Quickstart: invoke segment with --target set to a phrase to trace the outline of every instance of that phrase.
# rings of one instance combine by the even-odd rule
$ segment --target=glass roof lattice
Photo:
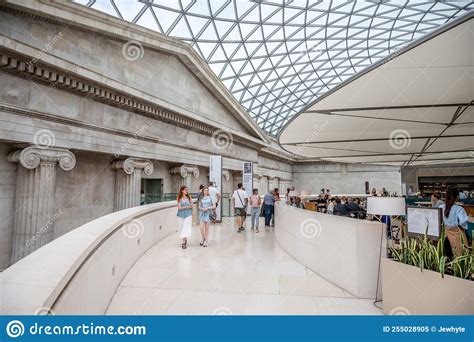
[[[404,48],[407,44],[459,16],[474,9],[474,1],[320,1],[298,0],[153,0],[80,0],[75,2],[190,43],[234,96],[262,129],[271,135],[277,135],[284,124],[292,117],[329,90],[388,55]]]

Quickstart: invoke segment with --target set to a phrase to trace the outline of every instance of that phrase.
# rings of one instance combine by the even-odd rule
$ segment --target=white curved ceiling
[[[202,57],[233,95],[265,131],[271,135],[277,135],[284,124],[292,117],[316,99],[342,82],[386,56],[402,48],[408,43],[427,34],[440,26],[469,11],[474,9],[474,1],[326,1],[304,0],[116,0],[76,0],[76,2],[148,28],[189,42]]]
[[[409,165],[474,161],[474,20],[472,15],[461,19],[432,37],[397,55],[351,81],[347,82],[309,106],[284,127],[279,137],[279,142],[284,149],[303,157],[328,161]]]

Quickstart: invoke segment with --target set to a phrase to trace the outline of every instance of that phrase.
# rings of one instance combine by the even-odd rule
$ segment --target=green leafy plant
[[[446,234],[444,224],[441,230],[440,238],[436,243],[427,237],[428,225],[423,237],[407,237],[400,240],[400,246],[388,248],[394,260],[413,266],[419,267],[421,271],[424,269],[439,272],[443,278],[445,274],[451,275],[465,279],[474,280],[474,251],[473,246],[469,247],[465,247],[464,235],[461,235],[462,243],[462,249],[460,255],[453,257],[451,261],[446,255],[444,244],[445,244]],[[407,236],[406,230],[404,236]]]

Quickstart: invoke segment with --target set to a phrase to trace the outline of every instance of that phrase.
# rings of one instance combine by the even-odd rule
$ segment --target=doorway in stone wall
[[[142,199],[144,195],[144,204],[156,203],[163,201],[163,179],[141,179],[141,189]]]

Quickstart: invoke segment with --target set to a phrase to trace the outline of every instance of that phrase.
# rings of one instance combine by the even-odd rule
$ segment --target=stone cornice
[[[43,0],[34,1],[26,0],[18,0],[12,1],[6,0],[0,8],[2,10],[27,16],[35,19],[57,24],[62,22],[76,29],[102,35],[109,39],[125,43],[131,40],[141,43],[145,48],[174,55],[178,57],[186,66],[202,83],[233,115],[244,123],[264,144],[268,144],[268,138],[258,126],[250,117],[203,60],[199,56],[190,45],[177,39],[166,36],[149,29],[133,24],[128,23],[117,18],[69,1]]]
[[[0,70],[16,76],[20,77],[51,87],[59,89],[109,105],[116,107],[158,120],[168,122],[174,125],[187,128],[200,133],[212,136],[216,131],[216,127],[195,120],[165,109],[158,106],[150,102],[131,95],[92,81],[41,62],[37,62],[32,65],[27,63],[31,60],[31,58],[0,47]],[[231,133],[234,141],[248,145],[258,146],[254,141],[246,139],[235,134]]]
[[[306,159],[308,160],[303,159],[302,160],[298,160],[293,164],[296,165],[321,165],[336,164],[340,164],[340,163],[328,161],[311,159]]]
[[[100,126],[82,121],[49,113],[41,112],[26,108],[11,105],[6,103],[0,102],[0,111],[22,116],[30,117],[70,126],[83,128],[88,130],[121,136],[133,139],[136,139],[136,133],[133,132]],[[214,151],[205,150],[189,145],[183,146],[183,144],[178,144],[167,139],[141,135],[140,140],[148,142],[162,144],[166,146],[183,147],[190,150],[213,154],[216,152]],[[221,155],[231,158],[235,158],[236,157],[221,150]]]
[[[114,161],[112,164],[112,168],[117,169],[123,170],[126,174],[130,175],[134,172],[143,172],[148,176],[153,173],[153,165],[152,161],[146,159],[132,158],[127,159]]]
[[[39,146],[32,146],[19,150],[15,151],[9,154],[8,159],[11,162],[15,162],[19,163],[24,167],[28,169],[35,169],[42,163],[58,163],[61,169],[65,171],[70,171],[75,167],[76,159],[73,153],[68,150],[58,148],[48,147],[47,148]]]

